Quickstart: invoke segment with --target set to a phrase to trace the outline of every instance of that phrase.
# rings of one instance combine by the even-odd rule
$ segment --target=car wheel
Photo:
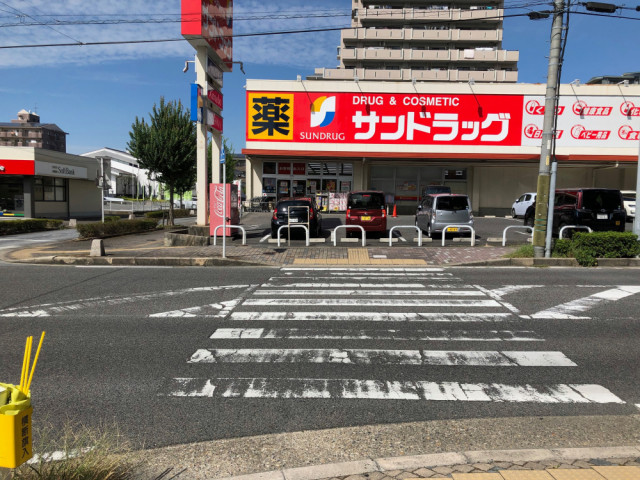
[[[271,238],[273,239],[277,238],[278,234],[277,235],[277,230],[272,229],[271,234]]]
[[[517,216],[514,208],[513,210],[512,208],[511,213],[512,218],[517,218]]]
[[[524,220],[524,226],[534,227],[534,217],[532,216],[528,217],[525,217]]]

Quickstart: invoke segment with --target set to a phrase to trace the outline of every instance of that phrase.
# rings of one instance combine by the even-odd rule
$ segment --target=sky
[[[148,119],[153,106],[163,97],[167,100],[180,100],[187,109],[190,103],[190,84],[196,80],[193,65],[183,74],[185,60],[193,60],[195,50],[185,41],[180,41],[180,0],[110,0],[106,2],[89,2],[83,0],[0,0],[0,122],[10,122],[23,109],[39,113],[42,123],[55,123],[67,133],[67,152],[81,154],[104,147],[126,150],[132,123],[139,117]],[[246,75],[235,64],[233,71],[224,75],[224,135],[238,153],[245,146],[245,84],[247,79],[274,79],[293,80],[313,74],[316,67],[337,67],[336,50],[340,43],[340,31],[241,37],[234,39],[234,60],[242,61]],[[640,12],[635,11],[637,0],[615,14],[602,16],[587,15],[584,6],[576,6],[570,19],[562,82],[567,83],[577,79],[584,83],[592,77],[640,71],[640,56],[637,51],[640,35],[640,22],[622,17],[640,18]],[[256,0],[234,0],[234,34],[349,26],[352,0],[279,0],[275,3]],[[519,83],[546,83],[551,19],[533,21],[525,17],[504,18],[503,50],[519,50]],[[552,8],[552,4],[536,0],[505,0],[505,16]],[[22,45],[153,40],[179,39],[170,42],[88,46],[5,48]],[[150,23],[131,23],[132,20],[154,21]],[[105,19],[118,24],[105,24]]]

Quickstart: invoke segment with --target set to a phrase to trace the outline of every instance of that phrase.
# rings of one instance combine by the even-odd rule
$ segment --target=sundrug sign
[[[413,94],[318,92],[285,92],[247,91],[246,142],[285,142],[291,144],[291,149],[305,149],[301,144],[323,144],[342,145],[367,144],[372,151],[371,145],[436,145],[474,148],[478,146],[540,146],[544,113],[544,96],[449,94]],[[640,97],[571,96],[562,98],[557,108],[558,120],[556,135],[558,147],[629,148],[640,130]],[[390,151],[387,146],[380,151]]]

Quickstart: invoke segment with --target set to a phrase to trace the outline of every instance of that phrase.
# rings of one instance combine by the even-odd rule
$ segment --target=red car
[[[384,192],[380,191],[355,191],[348,194],[346,217],[345,225],[357,225],[363,227],[366,232],[378,232],[386,234],[387,228],[387,218]],[[358,233],[359,229],[347,229],[347,235],[350,236]]]

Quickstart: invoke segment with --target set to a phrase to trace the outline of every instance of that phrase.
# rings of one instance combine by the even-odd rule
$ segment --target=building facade
[[[18,118],[8,123],[0,123],[0,146],[28,147],[52,150],[60,152],[66,152],[66,137],[67,133],[54,124],[41,124],[39,115],[22,109],[18,114]]]
[[[45,149],[24,147],[13,147],[0,146],[0,217],[49,218],[95,218],[101,215],[102,204],[100,191],[96,186],[99,170],[97,162],[93,159]]]
[[[352,0],[352,28],[341,31],[341,44],[338,48],[338,59],[340,63],[337,68],[317,68],[313,78],[334,80],[419,81],[487,82],[512,83],[517,81],[517,66],[519,52],[502,50],[504,0],[455,0],[436,2],[421,0]]]
[[[352,190],[371,189],[384,190],[388,202],[397,205],[399,213],[413,213],[427,185],[448,184],[454,192],[470,195],[474,212],[482,214],[508,214],[514,200],[524,192],[536,190],[540,158],[545,86],[536,84],[483,84],[407,82],[285,81],[247,80],[246,147],[243,151],[247,158],[247,198],[264,195],[288,196],[313,195],[328,210],[333,210],[331,199]],[[640,85],[560,85],[556,157],[559,163],[557,187],[605,187],[635,190],[640,130]]]
[[[160,183],[155,180],[148,170],[140,168],[138,159],[127,152],[122,151],[105,147],[101,149],[81,154],[82,157],[100,158],[104,158],[108,159],[109,168],[106,174],[108,185],[104,192],[104,196],[127,197],[144,199],[151,198],[158,198],[162,193],[162,187]]]

